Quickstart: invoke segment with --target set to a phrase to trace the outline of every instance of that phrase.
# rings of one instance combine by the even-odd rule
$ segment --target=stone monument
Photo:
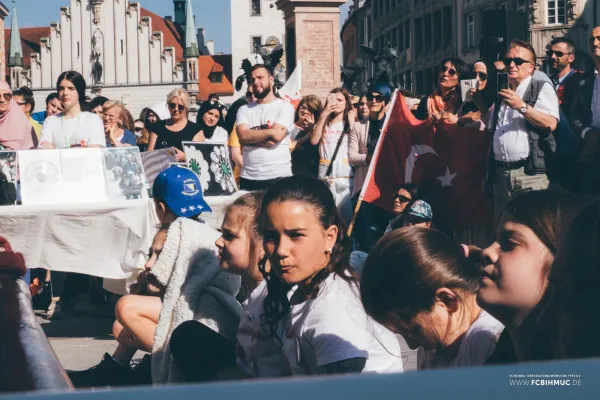
[[[340,78],[341,74],[340,67],[340,6],[347,2],[343,0],[277,0],[276,5],[278,9],[283,11],[286,25],[286,57],[288,78],[292,74],[298,61],[302,62],[302,95],[314,94],[324,99],[332,88],[341,86]]]

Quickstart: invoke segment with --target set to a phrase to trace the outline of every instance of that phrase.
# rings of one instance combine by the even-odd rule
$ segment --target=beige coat
[[[353,124],[349,134],[349,143],[348,158],[349,164],[355,167],[352,197],[361,192],[365,180],[368,172],[369,166],[367,159],[367,142],[370,122],[368,121],[358,121]]]

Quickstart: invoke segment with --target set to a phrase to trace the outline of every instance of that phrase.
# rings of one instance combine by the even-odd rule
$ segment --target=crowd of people
[[[251,69],[246,96],[226,108],[213,99],[202,103],[196,123],[189,121],[190,96],[180,88],[167,95],[167,111],[147,108],[136,121],[121,102],[100,98],[85,100],[85,79],[75,71],[64,72],[57,81],[57,96],[48,96],[46,112],[33,114],[32,93],[25,88],[13,93],[5,84],[0,85],[0,143],[7,149],[138,146],[142,152],[175,147],[179,161],[185,160],[181,141],[228,143],[241,190],[248,191],[228,206],[220,229],[203,222],[200,211],[211,212],[200,190],[189,194],[172,189],[193,183],[201,188],[200,179],[190,170],[172,167],[160,173],[153,185],[153,198],[160,224],[145,267],[131,293],[117,301],[113,333],[120,346],[90,370],[68,372],[76,387],[185,382],[369,372],[399,373],[404,371],[399,336],[418,353],[418,370],[600,356],[594,335],[596,324],[586,311],[595,307],[594,295],[600,267],[597,255],[600,204],[598,198],[600,138],[600,27],[595,27],[589,40],[591,57],[597,66],[591,71],[573,71],[574,45],[567,37],[553,39],[547,50],[555,74],[549,77],[536,69],[536,53],[528,42],[512,40],[502,58],[491,63],[479,61],[470,66],[455,57],[442,60],[435,90],[423,98],[402,90],[404,100],[417,119],[477,129],[491,140],[486,185],[495,207],[495,240],[479,247],[436,229],[434,211],[416,184],[407,183],[395,188],[391,214],[366,203],[356,217],[356,233],[351,240],[346,233],[386,120],[393,91],[386,83],[374,83],[366,93],[353,95],[343,88],[333,88],[324,103],[317,96],[304,96],[296,109],[276,94],[272,68],[258,63]],[[478,80],[463,100],[459,83],[467,78]],[[149,354],[133,369],[130,363],[138,349]]]

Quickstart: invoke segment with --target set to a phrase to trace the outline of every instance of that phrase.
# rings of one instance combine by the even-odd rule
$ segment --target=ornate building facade
[[[285,45],[285,23],[283,13],[275,5],[276,0],[231,0],[231,28],[232,50],[232,66],[234,79],[245,72],[241,69],[242,61],[247,58],[252,64],[263,62],[260,56],[255,50],[255,45],[265,45],[274,46],[280,44]],[[277,73],[280,80],[285,81],[286,71],[284,57]],[[236,97],[242,95],[245,91],[245,84],[241,91],[236,93]]]
[[[37,104],[43,105],[46,96],[55,89],[57,77],[65,70],[76,70],[84,76],[91,96],[102,95],[114,100],[123,101],[134,115],[143,108],[165,100],[168,92],[173,89],[183,87],[191,93],[194,99],[200,94],[200,80],[205,71],[199,71],[199,57],[211,56],[205,44],[202,30],[196,31],[191,1],[183,0],[173,0],[175,17],[161,17],[142,7],[140,3],[126,0],[70,0],[70,6],[60,8],[59,21],[50,23],[50,27],[3,30],[6,36],[11,36],[10,48],[22,48],[20,58],[9,55],[7,75],[12,87],[28,86],[34,90]],[[16,20],[16,7],[13,7],[13,19]],[[15,20],[12,27],[18,26]],[[202,42],[197,41],[200,35]]]

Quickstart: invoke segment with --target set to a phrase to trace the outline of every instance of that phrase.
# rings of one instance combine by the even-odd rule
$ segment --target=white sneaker
[[[59,297],[53,297],[46,313],[46,319],[50,320],[51,319],[59,319],[62,315],[62,308]]]

